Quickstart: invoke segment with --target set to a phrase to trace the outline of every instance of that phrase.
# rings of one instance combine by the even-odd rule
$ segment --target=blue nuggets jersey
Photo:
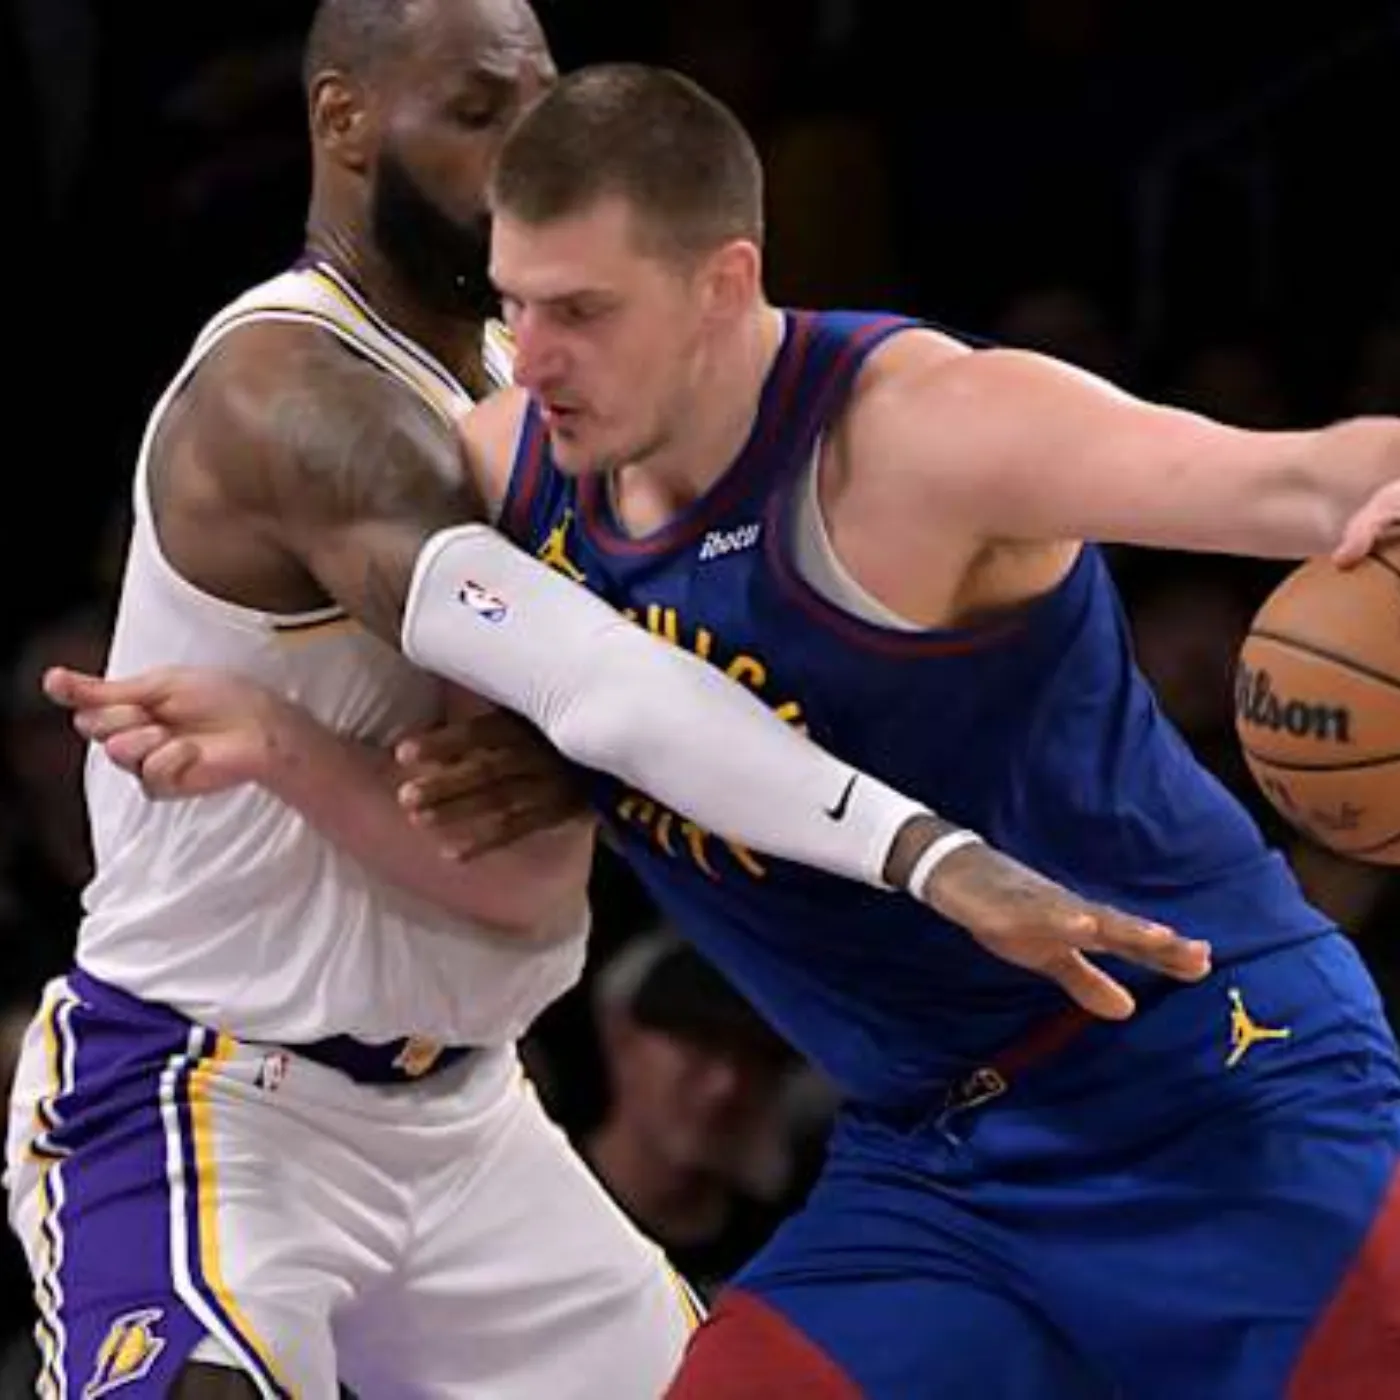
[[[1081,893],[1213,942],[1217,964],[1318,934],[1327,928],[1240,806],[1194,760],[1135,670],[1124,619],[1103,558],[1088,546],[1057,588],[1011,619],[980,629],[904,633],[863,622],[828,603],[797,575],[791,550],[793,504],[824,426],[838,413],[865,356],[912,321],[865,314],[792,312],[747,444],[731,467],[692,508],[647,538],[627,537],[611,514],[604,481],[566,478],[553,467],[543,424],[531,409],[520,440],[502,525],[518,542],[658,635],[704,658],[827,748]],[[799,1048],[857,1100],[898,1106],[982,1062],[1066,1005],[1058,987],[991,958],[964,933],[903,896],[856,885],[732,845],[601,774],[593,777],[594,795],[630,864],[665,912]],[[1140,987],[1144,975],[1118,969]]]

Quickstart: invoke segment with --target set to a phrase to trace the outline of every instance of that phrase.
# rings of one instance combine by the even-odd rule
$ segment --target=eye
[[[595,323],[603,318],[609,308],[594,301],[577,300],[562,302],[557,309],[558,318],[566,325],[579,327]]]
[[[484,103],[479,101],[458,104],[453,107],[451,114],[454,122],[465,129],[475,131],[487,130],[500,120],[503,109],[501,104],[497,102]]]

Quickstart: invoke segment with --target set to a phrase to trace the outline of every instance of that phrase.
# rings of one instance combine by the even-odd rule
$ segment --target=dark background
[[[539,1],[561,67],[615,57],[665,61],[695,76],[734,105],[760,142],[770,171],[770,286],[779,301],[894,307],[970,332],[1049,349],[1143,393],[1253,426],[1306,426],[1352,412],[1400,409],[1400,312],[1392,141],[1400,125],[1400,7],[1357,0],[1285,10],[1253,1],[1128,5],[1119,0],[980,0],[971,5],[802,0]],[[34,688],[43,663],[100,661],[124,529],[131,468],[145,416],[199,326],[228,298],[298,254],[308,170],[297,70],[308,0],[245,0],[225,6],[106,0],[4,0],[0,13],[0,101],[3,105],[8,508],[0,519],[0,655],[6,668],[0,784],[0,974],[12,1029],[70,952],[88,854],[76,786],[79,752]],[[1281,573],[1276,566],[1120,551],[1115,558],[1146,671],[1199,754],[1261,814],[1315,897],[1357,938],[1387,990],[1395,979],[1394,888],[1384,873],[1335,860],[1292,838],[1261,811],[1232,739],[1229,675],[1250,612]],[[598,1115],[604,1095],[583,992],[547,1013],[532,1046],[557,1114],[574,1130]],[[598,885],[600,954],[629,937],[649,913],[627,876],[603,856]],[[23,1280],[14,1274],[0,1329],[28,1325]]]

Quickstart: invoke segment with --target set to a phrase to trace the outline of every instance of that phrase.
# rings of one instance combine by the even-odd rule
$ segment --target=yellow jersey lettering
[[[731,679],[749,688],[757,693],[761,693],[767,682],[767,669],[758,659],[742,654],[733,658],[726,669],[726,675]]]
[[[708,833],[692,821],[683,820],[680,827],[681,834],[686,843],[690,855],[696,866],[711,880],[718,881],[720,877],[708,859],[706,847]]]
[[[766,879],[769,867],[751,850],[738,842],[724,840],[639,792],[628,789],[617,801],[615,811],[619,821],[646,835],[649,844],[667,857],[689,863],[712,881],[724,879],[723,871],[753,880]],[[780,720],[805,733],[806,729],[801,703],[793,699],[774,704],[764,693],[770,682],[770,667],[759,657],[746,652],[727,652],[709,627],[686,628],[677,608],[657,603],[647,603],[622,610],[622,615],[660,639],[679,646],[722,670],[728,678],[744,686],[766,703]],[[718,851],[727,852],[728,860],[716,860]]]

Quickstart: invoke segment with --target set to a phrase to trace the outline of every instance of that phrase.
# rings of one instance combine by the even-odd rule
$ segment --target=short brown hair
[[[523,116],[506,139],[495,166],[490,191],[491,207],[526,223],[539,224],[574,215],[609,195],[621,197],[640,215],[645,235],[666,251],[692,254],[707,251],[737,237],[761,243],[763,231],[763,174],[755,146],[733,112],[695,83],[673,70],[638,64],[599,64],[571,72]]]

